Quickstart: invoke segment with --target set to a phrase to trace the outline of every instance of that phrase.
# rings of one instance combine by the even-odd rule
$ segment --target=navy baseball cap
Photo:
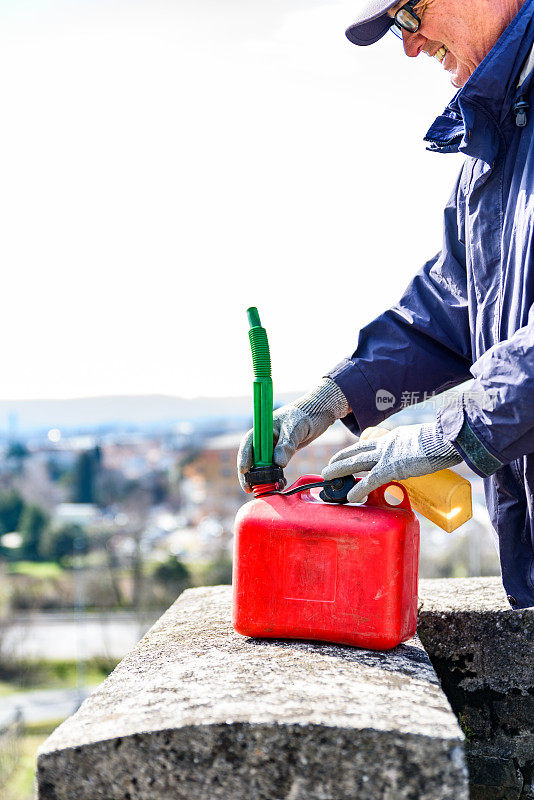
[[[373,44],[383,37],[390,28],[393,23],[393,19],[387,14],[388,10],[397,5],[398,0],[390,1],[392,0],[360,0],[361,9],[356,19],[349,27],[346,31],[347,38],[353,43],[357,45],[364,46]]]

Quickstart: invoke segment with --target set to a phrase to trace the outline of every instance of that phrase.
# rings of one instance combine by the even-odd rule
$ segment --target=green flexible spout
[[[247,312],[250,327],[249,336],[251,346],[254,376],[254,382],[253,439],[254,467],[270,466],[273,462],[273,389],[271,375],[271,365],[269,348],[266,330],[261,325],[258,309],[252,306]]]

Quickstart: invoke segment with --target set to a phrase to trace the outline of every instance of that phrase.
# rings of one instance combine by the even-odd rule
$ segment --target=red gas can
[[[374,649],[388,649],[411,637],[416,631],[419,540],[419,525],[403,487],[395,483],[404,492],[400,505],[391,505],[384,496],[387,485],[371,493],[364,505],[340,505],[323,502],[318,496],[318,490],[308,490],[289,496],[274,494],[252,500],[241,508],[236,519],[234,553],[233,596],[233,623],[237,632],[253,637],[314,639]],[[321,480],[319,476],[305,475],[290,488]]]

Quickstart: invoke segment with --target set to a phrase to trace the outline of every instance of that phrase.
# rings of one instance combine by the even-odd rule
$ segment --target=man
[[[512,608],[534,606],[534,107],[530,108],[533,93],[534,0],[426,0],[392,4],[389,0],[366,0],[346,36],[357,46],[375,43],[392,27],[402,35],[406,55],[413,57],[424,52],[439,59],[459,91],[425,136],[431,151],[465,153],[465,162],[445,212],[443,250],[420,270],[398,303],[360,331],[357,348],[351,357],[336,366],[312,392],[275,412],[275,462],[284,467],[295,452],[317,437],[338,418],[357,434],[400,409],[402,396],[420,397],[448,389],[474,376],[474,382],[454,407],[442,407],[433,423],[397,427],[377,441],[357,443],[335,455],[323,472],[325,478],[368,472],[349,494],[349,501],[360,502],[371,490],[391,480],[430,473],[465,461],[484,480],[486,497],[498,543],[503,581]],[[241,481],[253,462],[250,433],[243,440],[237,460]],[[386,412],[377,407],[377,398],[384,390],[395,399]],[[402,235],[402,211],[398,228]]]

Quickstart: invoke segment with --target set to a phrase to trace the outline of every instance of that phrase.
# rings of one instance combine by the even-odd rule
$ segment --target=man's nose
[[[406,55],[410,57],[417,57],[424,47],[427,41],[426,37],[417,32],[413,33],[403,30],[403,44]]]

